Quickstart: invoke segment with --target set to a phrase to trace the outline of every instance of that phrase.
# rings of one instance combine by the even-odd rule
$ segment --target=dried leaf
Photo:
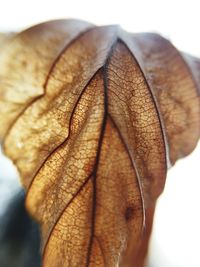
[[[194,149],[200,134],[200,111],[198,87],[200,77],[199,73],[200,65],[198,60],[182,54],[165,39],[155,34],[134,34],[127,33],[116,26],[95,27],[88,23],[72,20],[62,20],[41,24],[16,35],[0,53],[0,79],[1,83],[0,94],[0,120],[3,127],[0,131],[0,135],[4,143],[4,151],[15,163],[20,173],[22,182],[27,190],[26,206],[31,214],[40,222],[43,241],[43,267],[92,266],[142,266],[146,252],[152,223],[155,203],[164,186],[167,168],[179,158],[188,154]]]

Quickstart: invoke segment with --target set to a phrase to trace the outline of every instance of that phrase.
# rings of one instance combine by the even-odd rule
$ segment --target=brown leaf
[[[165,39],[155,34],[133,34],[127,33],[116,26],[95,27],[88,23],[74,20],[63,20],[44,23],[29,29],[15,36],[3,50],[0,55],[0,79],[1,83],[0,94],[0,120],[3,127],[0,131],[0,135],[3,140],[5,153],[14,161],[20,173],[23,184],[27,190],[26,205],[32,215],[40,222],[43,242],[43,267],[92,266],[142,266],[146,252],[151,228],[155,203],[164,186],[167,168],[179,158],[188,154],[194,149],[200,134],[200,113],[199,96],[197,89],[200,78],[199,71],[200,65],[198,60],[182,54]]]

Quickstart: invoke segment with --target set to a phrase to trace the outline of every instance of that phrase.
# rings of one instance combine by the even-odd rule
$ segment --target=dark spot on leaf
[[[133,217],[134,213],[134,207],[133,206],[129,206],[128,208],[127,206],[125,213],[125,217],[126,221],[130,221]]]

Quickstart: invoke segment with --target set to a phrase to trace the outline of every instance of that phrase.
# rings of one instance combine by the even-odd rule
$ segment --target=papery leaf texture
[[[179,51],[167,40],[159,35],[151,33],[131,34],[114,25],[97,27],[89,23],[77,20],[58,20],[39,24],[20,33],[12,35],[7,42],[3,42],[0,52],[0,135],[5,154],[10,157],[18,169],[22,183],[26,190],[26,206],[30,213],[41,225],[43,267],[88,267],[143,266],[152,223],[155,204],[164,187],[167,169],[174,164],[176,160],[189,154],[196,146],[200,133],[200,105],[199,101],[200,69],[200,61]]]

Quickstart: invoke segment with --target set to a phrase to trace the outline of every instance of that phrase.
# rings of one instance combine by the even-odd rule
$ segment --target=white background
[[[56,18],[77,18],[89,21],[98,24],[119,24],[125,29],[132,32],[147,31],[159,32],[168,38],[181,50],[195,55],[200,56],[200,1],[191,0],[183,1],[170,0],[166,1],[156,0],[119,1],[115,0],[106,1],[102,0],[96,1],[82,0],[78,1],[74,0],[58,0],[54,1],[48,0],[33,1],[11,0],[4,1],[0,0],[0,31],[17,30],[22,29],[39,22]],[[199,255],[200,243],[200,171],[199,163],[200,155],[200,144],[192,155],[178,162],[174,168],[169,171],[165,191],[160,198],[157,209],[152,240],[151,245],[149,263],[150,267],[196,267],[200,266],[200,259]],[[0,163],[0,201],[2,201],[4,191],[8,196],[10,186],[14,187],[14,172],[10,163],[1,156]],[[3,183],[2,178],[6,177],[9,182],[7,186]],[[3,211],[0,205],[0,214]]]

